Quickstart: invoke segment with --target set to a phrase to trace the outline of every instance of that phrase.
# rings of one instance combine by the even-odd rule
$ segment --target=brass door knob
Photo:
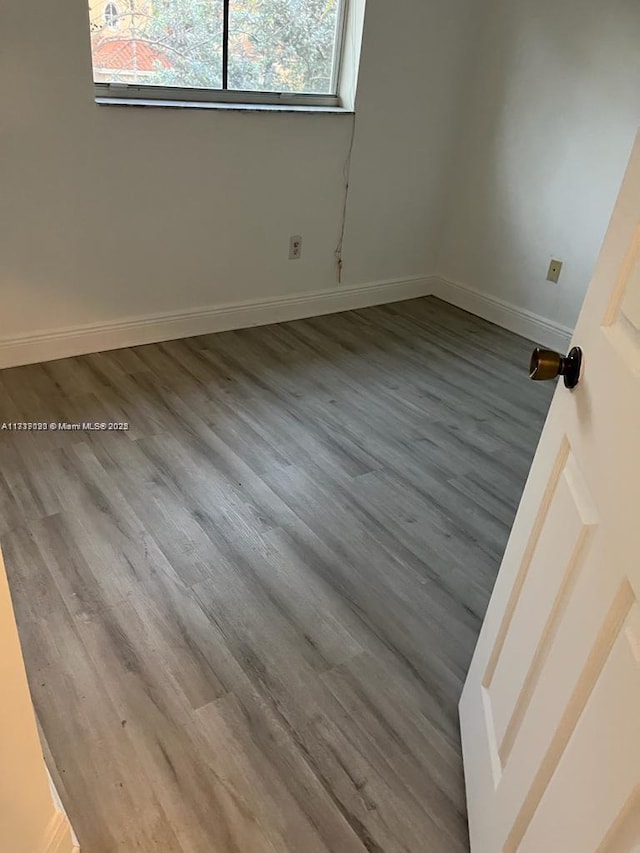
[[[571,389],[575,388],[579,381],[582,362],[582,350],[578,347],[573,347],[566,357],[554,351],[538,348],[533,351],[530,363],[530,378],[537,381],[554,379],[558,376],[563,376],[565,387]]]

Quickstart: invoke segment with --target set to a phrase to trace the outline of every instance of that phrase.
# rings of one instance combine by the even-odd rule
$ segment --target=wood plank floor
[[[0,421],[128,421],[129,432],[0,432],[0,532],[34,700],[58,788],[86,853],[451,853],[468,850],[457,714],[459,694],[552,391],[527,379],[530,342],[430,298],[336,315],[0,371]]]

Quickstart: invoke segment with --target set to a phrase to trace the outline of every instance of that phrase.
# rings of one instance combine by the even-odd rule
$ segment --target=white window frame
[[[252,91],[242,91],[225,88],[219,89],[208,88],[166,87],[151,85],[119,83],[94,83],[94,93],[97,103],[132,102],[140,102],[185,103],[221,105],[287,106],[298,107],[342,108],[339,91],[343,60],[344,37],[347,18],[347,7],[350,0],[338,0],[338,12],[330,94],[322,94]],[[229,0],[223,0],[225,13],[224,40],[228,36]],[[223,63],[228,60],[223,47]]]

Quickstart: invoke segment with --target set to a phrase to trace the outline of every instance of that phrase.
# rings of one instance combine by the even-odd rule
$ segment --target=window
[[[119,15],[117,7],[114,3],[108,3],[105,8],[104,13],[104,18],[107,28],[113,29],[117,27]]]
[[[344,11],[347,0],[122,0],[119,9],[113,1],[105,4],[89,1],[94,81],[97,96],[140,99],[185,100],[336,106]]]

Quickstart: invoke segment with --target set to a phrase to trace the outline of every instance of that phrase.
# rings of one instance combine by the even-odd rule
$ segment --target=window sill
[[[119,106],[165,108],[198,109],[250,112],[273,112],[318,114],[323,113],[338,115],[353,115],[354,111],[346,108],[335,106],[301,105],[243,103],[188,100],[167,100],[136,98],[110,97],[97,96],[94,101],[101,106]]]

